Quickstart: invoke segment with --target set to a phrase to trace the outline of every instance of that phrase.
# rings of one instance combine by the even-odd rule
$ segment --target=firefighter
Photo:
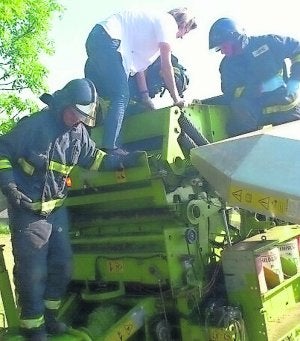
[[[76,164],[92,170],[98,170],[105,156],[105,152],[96,148],[94,143],[90,138],[85,125],[92,127],[95,123],[96,90],[92,82],[85,78],[72,80],[52,95],[44,94],[41,98],[48,106],[39,112],[20,120],[10,132],[0,137],[0,186],[2,191],[7,198],[9,219],[14,259],[14,277],[20,309],[20,330],[26,339],[33,341],[42,341],[47,340],[47,334],[63,334],[67,329],[65,324],[57,320],[57,313],[71,276],[71,260],[72,256],[68,233],[68,220],[66,209],[63,205],[66,195],[68,185],[69,173]]]
[[[234,136],[256,130],[265,125],[276,125],[300,119],[299,99],[300,77],[300,42],[293,38],[271,34],[256,36],[247,36],[244,30],[239,27],[235,21],[229,18],[219,18],[211,27],[209,33],[209,49],[215,49],[224,55],[219,68],[221,79],[221,88],[225,98],[225,102],[229,104],[231,108],[232,116],[228,124],[228,132],[230,136]],[[285,59],[289,59],[291,64],[289,69],[285,63]]]
[[[120,147],[118,139],[124,116],[130,98],[128,82],[128,77],[135,74],[142,100],[148,108],[153,110],[154,106],[149,95],[144,72],[151,63],[160,55],[161,59],[161,72],[168,90],[175,104],[180,106],[184,103],[177,90],[171,58],[172,47],[176,38],[181,38],[197,26],[193,15],[185,8],[180,8],[165,12],[159,12],[152,10],[128,10],[114,14],[105,20],[95,25],[88,37],[86,43],[86,51],[88,56],[85,66],[85,76],[93,81],[100,97],[108,99],[110,103],[104,122],[104,129],[103,146],[108,153],[124,155],[126,151]]]

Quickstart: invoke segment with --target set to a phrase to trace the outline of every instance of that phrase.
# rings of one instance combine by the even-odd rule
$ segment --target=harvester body
[[[132,164],[121,168],[105,169],[99,172],[75,168],[71,176],[71,189],[66,203],[70,217],[70,236],[73,249],[73,277],[58,317],[71,327],[64,335],[48,338],[59,341],[220,341],[231,340],[263,341],[300,340],[300,272],[298,242],[300,234],[299,202],[300,192],[296,176],[299,165],[299,139],[288,134],[300,128],[298,123],[290,123],[290,130],[265,136],[266,130],[228,140],[225,125],[231,114],[227,106],[209,105],[196,101],[184,108],[168,107],[152,111],[132,114],[126,118],[122,132],[122,140],[125,150],[138,151]],[[0,329],[0,338],[10,341],[23,339],[14,331],[18,324],[18,309],[7,276],[4,259],[1,259],[0,289],[5,305],[7,328]],[[269,253],[275,249],[279,251],[296,240],[297,250],[290,259],[282,254],[271,263]],[[96,127],[91,133],[93,139],[101,146],[102,127]],[[288,155],[293,154],[296,160],[291,161],[283,155],[284,145],[288,148]],[[271,143],[269,137],[276,136]],[[267,164],[260,161],[263,156]]]

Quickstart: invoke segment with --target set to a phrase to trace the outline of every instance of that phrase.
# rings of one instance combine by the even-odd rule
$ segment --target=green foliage
[[[7,224],[4,224],[0,223],[0,235],[3,234],[9,234],[10,232],[9,228]]]
[[[8,94],[4,93],[5,94],[0,94],[0,132],[5,133],[9,131],[16,123],[15,117],[22,113],[22,117],[27,114],[30,115],[30,113],[37,111],[38,107],[36,103],[29,99],[22,99],[17,95],[12,93]]]
[[[0,5],[0,109],[0,133],[7,131],[13,122],[14,117],[20,112],[27,110],[31,112],[37,108],[32,101],[24,100],[24,89],[34,94],[47,90],[46,82],[46,78],[48,71],[41,61],[41,57],[45,54],[51,55],[54,51],[53,44],[48,37],[53,17],[56,13],[61,13],[63,9],[57,0],[1,0]]]

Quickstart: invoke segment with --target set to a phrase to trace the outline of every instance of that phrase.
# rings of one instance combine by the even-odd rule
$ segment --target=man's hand
[[[181,98],[176,101],[174,101],[174,105],[180,107],[178,108],[183,108],[185,106],[185,102],[183,98]]]
[[[142,102],[145,107],[151,110],[154,110],[155,108],[155,107],[148,93],[146,93],[142,95]]]
[[[31,210],[31,206],[29,204],[33,202],[30,198],[20,191],[18,189],[15,183],[9,183],[7,186],[2,188],[3,195],[4,194],[7,198],[8,202],[14,207],[23,207]]]
[[[300,88],[300,81],[293,79],[289,79],[287,83],[287,96],[290,98],[294,100],[299,96]]]
[[[143,103],[145,107],[150,109],[153,110],[155,109],[155,107],[150,97],[146,98],[144,98],[142,99],[142,103]]]

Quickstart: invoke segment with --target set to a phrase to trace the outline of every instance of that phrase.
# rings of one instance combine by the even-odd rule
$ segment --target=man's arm
[[[161,74],[164,80],[166,87],[168,90],[173,100],[175,105],[181,106],[185,105],[183,100],[179,95],[176,85],[173,66],[171,60],[171,48],[169,44],[161,42],[159,45],[160,49],[161,69]]]
[[[28,203],[32,203],[32,200],[18,189],[14,178],[12,160],[11,155],[13,152],[13,145],[17,146],[21,144],[18,141],[18,137],[15,133],[16,129],[12,131],[12,132],[0,137],[0,188],[2,192],[6,197],[8,201],[12,206],[17,207],[21,206],[29,209]]]
[[[144,70],[140,72],[136,73],[136,75],[135,75],[139,93],[143,103],[149,108],[152,109],[154,109],[154,105],[149,95],[149,91],[147,85],[145,74]]]

